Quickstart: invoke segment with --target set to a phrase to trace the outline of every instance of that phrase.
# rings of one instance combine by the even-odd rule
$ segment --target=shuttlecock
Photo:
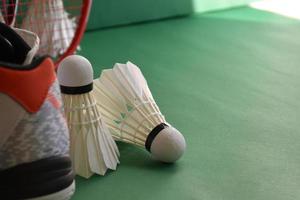
[[[70,144],[71,148],[70,152],[75,171],[79,175],[88,178],[94,173],[104,175],[107,169],[115,170],[119,161],[119,151],[114,141],[102,119],[94,98],[91,94],[93,86],[93,70],[89,61],[82,56],[72,55],[64,59],[60,64],[57,72],[63,98],[65,112],[70,134]]]
[[[93,93],[95,97],[103,117],[111,132],[115,139],[118,140],[144,147],[151,153],[154,158],[163,162],[174,162],[180,158],[184,152],[186,145],[185,140],[180,132],[166,122],[153,98],[146,81],[138,67],[128,61],[127,64],[115,64],[114,68],[103,71],[99,79],[94,80],[94,84],[95,88]]]
[[[69,18],[69,14],[65,11],[64,6],[62,0],[42,0],[44,1],[36,0],[32,0],[29,6],[26,16],[23,21],[21,27],[22,29],[26,29],[37,34],[40,39],[40,47],[37,55],[49,55],[55,57],[64,53],[70,45],[74,36],[75,32],[76,24],[74,20]]]

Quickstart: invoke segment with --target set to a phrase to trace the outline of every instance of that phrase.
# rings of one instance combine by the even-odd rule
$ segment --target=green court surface
[[[183,158],[173,165],[161,164],[153,161],[145,150],[129,145],[119,143],[121,155],[121,164],[116,171],[109,172],[105,177],[95,175],[89,180],[77,177],[77,190],[73,200],[115,200],[119,199],[126,200],[184,200],[291,200],[300,199],[300,82],[300,22],[273,14],[244,7],[230,10],[204,14],[197,14],[187,17],[88,32],[82,41],[80,54],[91,60],[95,70],[95,78],[99,76],[100,70],[111,67],[115,62],[125,62],[129,60],[141,67],[154,97],[168,121],[184,134],[187,144],[187,149]]]

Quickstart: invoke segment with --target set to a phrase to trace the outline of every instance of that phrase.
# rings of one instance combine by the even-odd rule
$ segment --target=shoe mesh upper
[[[48,92],[48,95],[38,112],[34,113],[26,113],[23,119],[20,120],[7,140],[0,148],[0,168],[1,170],[18,165],[19,164],[26,163],[53,156],[68,155],[69,151],[69,136],[66,121],[64,117],[62,103],[59,86],[57,81],[55,81],[50,88]]]

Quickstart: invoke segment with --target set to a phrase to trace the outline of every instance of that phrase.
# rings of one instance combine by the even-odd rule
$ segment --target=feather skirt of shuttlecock
[[[67,50],[71,43],[75,33],[76,24],[74,19],[69,18],[69,14],[65,11],[64,6],[62,0],[42,0],[44,1],[36,0],[32,0],[27,11],[26,17],[24,19],[21,26],[22,29],[26,29],[35,33],[39,36],[40,40],[40,48],[37,55],[49,55],[55,57],[62,54]]]
[[[155,102],[149,89],[146,81],[139,68],[128,61],[126,64],[115,64],[114,68],[103,71],[99,79],[94,80],[94,90],[93,95],[94,95],[102,115],[111,132],[115,139],[129,143],[133,143],[140,146],[144,146],[148,134],[159,124],[166,123],[164,118]]]
[[[70,134],[70,147],[71,145],[70,153],[76,174],[77,174],[86,178],[90,177],[94,173],[104,175],[108,169],[115,170],[119,161],[119,152],[115,142],[109,132],[101,117],[100,113],[96,105],[95,101],[90,93],[84,93],[86,94],[74,95],[69,95],[63,94],[63,99],[66,117],[68,123]]]

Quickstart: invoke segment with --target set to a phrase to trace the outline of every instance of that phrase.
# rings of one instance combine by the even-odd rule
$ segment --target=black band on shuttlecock
[[[150,151],[152,143],[157,135],[164,129],[168,127],[168,125],[164,123],[160,123],[162,124],[157,125],[149,134],[147,137],[145,144],[145,149],[146,147],[147,151],[152,152]]]
[[[82,86],[76,87],[72,87],[60,85],[61,92],[64,94],[69,94],[73,95],[77,94],[81,94],[89,92],[93,89],[93,83],[90,83],[90,84]]]

